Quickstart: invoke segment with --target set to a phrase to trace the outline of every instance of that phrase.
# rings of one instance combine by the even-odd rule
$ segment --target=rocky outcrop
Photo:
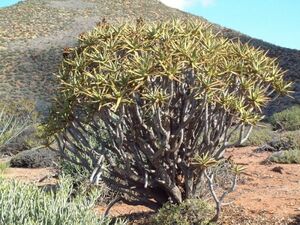
[[[27,150],[23,151],[12,157],[10,161],[10,167],[29,168],[42,168],[56,166],[58,161],[59,161],[59,153],[55,151],[53,151],[47,148],[38,148],[40,149],[35,149]]]

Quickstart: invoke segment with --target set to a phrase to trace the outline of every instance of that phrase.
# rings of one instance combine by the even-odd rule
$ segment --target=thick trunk
[[[176,184],[170,177],[170,176],[164,168],[160,167],[157,171],[158,183],[159,183],[161,187],[163,187],[173,202],[177,203],[181,203],[182,201],[182,194],[179,188]]]
[[[175,185],[169,190],[169,193],[172,195],[170,196],[175,203],[181,203],[183,201],[182,196],[182,194],[179,188]]]

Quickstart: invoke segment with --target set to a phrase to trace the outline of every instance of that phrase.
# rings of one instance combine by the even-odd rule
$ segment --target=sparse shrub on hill
[[[67,225],[105,225],[114,224],[108,219],[103,219],[92,210],[99,193],[96,192],[82,193],[72,197],[72,183],[70,178],[64,176],[61,180],[60,185],[56,192],[50,191],[45,191],[32,184],[25,184],[15,181],[5,180],[0,178],[0,224],[11,225],[44,225],[48,224]],[[127,224],[123,221],[116,221],[115,225]]]
[[[172,21],[150,24],[146,24],[141,19],[135,24],[125,24],[118,26],[112,26],[103,21],[93,31],[81,35],[78,48],[65,49],[64,58],[58,79],[61,85],[58,91],[57,100],[53,105],[52,113],[46,126],[46,133],[55,137],[63,157],[73,163],[84,167],[91,172],[91,181],[103,180],[112,188],[124,193],[132,199],[142,201],[149,206],[162,205],[168,201],[180,203],[186,199],[195,198],[201,189],[206,187],[202,186],[203,180],[213,180],[210,166],[222,157],[226,148],[246,141],[254,125],[262,118],[261,109],[266,103],[272,93],[287,94],[291,85],[283,80],[284,74],[274,59],[268,58],[265,52],[246,45],[225,39],[214,34],[207,25],[194,21]],[[229,142],[233,132],[239,130],[239,136],[234,144]]]
[[[300,130],[300,106],[298,105],[296,105],[281,112],[273,114],[270,119],[270,121],[274,128],[277,129],[288,131]]]

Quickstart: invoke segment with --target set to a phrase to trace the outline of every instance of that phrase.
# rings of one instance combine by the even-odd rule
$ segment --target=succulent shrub
[[[0,223],[10,225],[27,225],[50,224],[80,225],[84,224],[89,225],[105,225],[112,224],[111,220],[106,218],[102,218],[93,211],[94,204],[99,194],[98,192],[99,191],[79,194],[72,198],[72,182],[70,177],[63,177],[56,192],[52,191],[46,191],[32,184],[26,184],[16,181],[7,180],[0,178]],[[113,224],[119,225],[126,224],[125,221],[120,220]]]
[[[58,77],[60,84],[56,101],[53,105],[52,112],[46,127],[47,134],[55,137],[63,157],[76,164],[84,166],[92,173],[91,181],[102,179],[112,188],[125,193],[132,198],[147,202],[149,206],[155,203],[161,205],[169,200],[179,204],[185,199],[197,197],[201,182],[205,177],[203,167],[193,166],[194,158],[206,154],[215,161],[223,157],[225,149],[236,144],[245,142],[255,124],[262,119],[261,109],[267,102],[272,93],[288,94],[291,84],[284,81],[284,73],[279,67],[275,59],[268,58],[265,52],[245,44],[228,40],[213,33],[205,23],[190,20],[184,21],[177,20],[148,24],[139,19],[135,24],[128,23],[117,26],[113,26],[103,21],[94,30],[80,35],[78,47],[65,49],[63,62]],[[238,130],[240,134],[235,144],[229,142],[232,133]]]

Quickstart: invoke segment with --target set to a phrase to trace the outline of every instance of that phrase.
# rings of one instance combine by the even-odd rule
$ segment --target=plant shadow
[[[287,224],[290,225],[300,225],[300,213],[298,216],[297,214],[294,218],[293,216],[293,221]]]

